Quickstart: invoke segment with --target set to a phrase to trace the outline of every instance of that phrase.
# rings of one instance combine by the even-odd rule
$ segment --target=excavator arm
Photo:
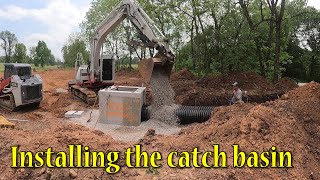
[[[149,82],[151,77],[152,71],[155,64],[165,67],[167,73],[170,73],[171,71],[174,59],[174,56],[169,48],[169,42],[159,30],[154,23],[141,7],[137,3],[132,0],[123,0],[105,19],[101,24],[95,31],[91,46],[90,69],[90,79],[92,83],[96,82],[96,78],[99,73],[100,75],[99,61],[101,54],[101,48],[108,34],[118,27],[124,19],[128,18],[137,30],[139,31],[141,39],[149,48],[155,48],[158,52],[156,56],[148,59],[141,60],[139,66],[139,70],[144,79]]]

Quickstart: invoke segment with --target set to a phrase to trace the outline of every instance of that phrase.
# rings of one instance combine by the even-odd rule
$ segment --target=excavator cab
[[[99,64],[101,68],[101,75],[100,75],[102,79],[101,80],[102,82],[107,83],[113,84],[115,80],[115,60],[113,56],[114,55],[103,55],[101,59]]]
[[[29,79],[32,73],[31,72],[31,66],[26,64],[21,64],[17,65],[13,64],[5,64],[4,77],[4,79],[10,78],[13,75],[18,75],[22,81],[23,80]]]

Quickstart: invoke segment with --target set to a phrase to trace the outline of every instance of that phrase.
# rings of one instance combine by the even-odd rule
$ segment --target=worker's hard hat
[[[239,83],[235,82],[231,85],[234,86],[238,86],[238,84]]]

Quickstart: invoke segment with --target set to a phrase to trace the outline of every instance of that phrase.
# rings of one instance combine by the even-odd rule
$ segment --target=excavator
[[[157,50],[157,53],[150,58],[140,60],[139,65],[139,71],[146,83],[149,83],[151,78],[152,74],[154,68],[161,68],[162,72],[169,76],[171,73],[175,57],[169,47],[169,41],[155,25],[155,24],[140,6],[133,0],[123,0],[117,5],[95,30],[91,44],[90,59],[90,65],[82,65],[77,68],[76,79],[69,82],[69,89],[73,95],[81,99],[89,104],[95,104],[97,97],[96,92],[103,88],[113,85],[115,81],[115,61],[112,56],[102,55],[101,50],[107,36],[111,32],[121,24],[121,22],[127,19],[131,22],[138,32],[139,41],[131,42],[140,46],[149,48],[151,50]]]

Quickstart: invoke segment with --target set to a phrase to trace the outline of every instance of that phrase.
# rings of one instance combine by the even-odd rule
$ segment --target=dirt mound
[[[255,151],[260,152],[269,151],[272,146],[276,147],[278,151],[290,151],[293,156],[293,164],[294,168],[286,169],[274,169],[270,168],[257,170],[258,169],[233,169],[230,167],[224,170],[210,170],[210,173],[202,169],[198,169],[190,178],[195,178],[203,175],[207,178],[220,177],[217,179],[225,179],[232,176],[236,179],[263,179],[267,177],[271,179],[278,179],[285,176],[291,179],[320,179],[320,155],[319,151],[320,141],[320,84],[315,83],[311,83],[306,86],[298,88],[285,94],[281,99],[259,105],[247,104],[242,104],[226,107],[222,107],[216,108],[210,120],[205,123],[191,126],[183,131],[178,135],[170,137],[157,137],[157,140],[152,139],[153,144],[160,144],[154,148],[151,144],[152,149],[158,148],[165,152],[169,149],[177,149],[180,151],[187,150],[191,150],[195,147],[202,149],[212,149],[212,144],[219,144],[223,150],[230,154],[228,162],[233,162],[232,156],[233,150],[232,145],[238,144],[242,151],[250,152]],[[169,168],[162,171],[169,173],[173,171]]]
[[[33,113],[29,113],[23,116],[23,118],[25,118],[27,120],[36,120],[40,119],[44,117],[42,114],[35,112],[31,112]]]
[[[304,86],[298,88],[294,90],[287,93],[287,94],[290,98],[295,100],[299,100],[303,99],[303,100],[311,98],[320,98],[320,93],[317,92],[320,91],[319,83],[313,82],[310,83]]]
[[[240,73],[236,72],[234,73],[229,73],[221,76],[217,75],[213,75],[207,76],[202,78],[197,81],[197,85],[208,88],[216,88],[229,89],[231,85],[235,82],[238,82],[239,87],[243,89],[250,89],[255,90],[253,89],[264,90],[274,90],[274,89],[271,83],[269,83],[266,79],[259,75],[255,73]]]
[[[198,79],[186,68],[185,68],[181,70],[172,74],[170,78],[171,81],[186,80],[193,80]]]
[[[131,72],[129,69],[125,69],[116,72],[116,78],[115,76],[116,81],[116,85],[136,86],[141,86],[143,84],[143,80],[141,75],[140,74],[137,70],[132,70]]]
[[[285,78],[281,78],[275,85],[276,88],[281,91],[288,91],[296,88],[299,87],[296,81],[290,78],[286,77]]]
[[[56,119],[52,118],[45,122],[39,122],[34,126],[41,126],[40,129],[21,130],[17,129],[10,129],[1,131],[0,136],[0,167],[1,179],[70,179],[69,174],[69,169],[48,168],[44,167],[40,169],[33,169],[29,168],[25,169],[11,169],[11,146],[19,146],[19,150],[24,151],[30,151],[34,152],[39,151],[44,151],[50,147],[55,151],[59,150],[68,152],[68,144],[84,144],[93,149],[100,149],[101,151],[112,150],[124,151],[125,150],[121,144],[115,141],[110,137],[93,132],[83,126],[66,123],[67,122],[62,123]],[[76,170],[80,179],[86,178],[93,179],[98,176],[104,176],[104,171],[100,169],[93,169],[91,170]],[[45,127],[39,123],[46,124]]]
[[[44,111],[48,112],[53,113],[54,116],[59,118],[63,118],[65,113],[68,111],[75,110],[84,110],[85,108],[89,108],[89,106],[81,101],[81,100],[74,97],[69,93],[55,95],[48,93],[46,95],[45,93],[45,98],[43,102],[41,104],[40,108]]]
[[[36,73],[40,75],[43,80],[44,93],[45,92],[51,92],[58,88],[67,88],[68,81],[71,80],[75,78],[75,72],[74,70],[70,70],[58,69],[60,70],[55,69],[57,70],[45,71],[40,71]]]
[[[141,76],[140,75],[138,71],[134,69],[130,70],[129,68],[124,68],[122,69],[121,69],[117,71],[116,70],[116,75],[121,76],[133,75],[133,74],[137,76]]]
[[[296,85],[286,78],[283,79],[275,86],[262,77],[254,73],[229,73],[228,75],[218,76],[209,76],[199,79],[198,79],[187,69],[183,69],[183,70],[176,72],[171,75],[171,85],[175,92],[175,102],[184,105],[213,105],[215,106],[228,104],[229,100],[232,95],[232,87],[229,85],[236,81],[237,81],[243,91],[248,91],[248,102],[255,102],[259,103],[276,99],[285,92],[296,87]],[[53,71],[44,71],[40,73],[44,80],[44,84],[45,92],[50,105],[56,100],[51,97],[51,92],[58,88],[66,88],[67,81],[74,78],[74,70],[60,70],[52,76]],[[147,86],[147,105],[151,105],[154,100],[152,88],[147,84],[145,84],[139,72],[136,70],[129,71],[129,69],[124,69],[116,72],[116,85],[135,86]],[[70,101],[78,101],[67,98],[67,102]],[[58,81],[53,77],[58,77]]]
[[[247,96],[243,100],[246,102],[251,102],[262,103],[268,101],[274,100],[278,98],[286,92],[293,89],[298,86],[287,78],[282,79],[279,83],[275,85],[271,83],[266,79],[259,75],[255,73],[244,73],[235,72],[224,75],[211,75],[195,80],[179,79],[177,75],[173,76],[171,83],[176,95],[175,99],[176,103],[183,105],[192,106],[198,105],[207,106],[215,106],[228,105],[233,93],[233,87],[230,85],[237,81],[241,90],[247,92]],[[176,73],[177,74],[188,74],[186,68]]]

